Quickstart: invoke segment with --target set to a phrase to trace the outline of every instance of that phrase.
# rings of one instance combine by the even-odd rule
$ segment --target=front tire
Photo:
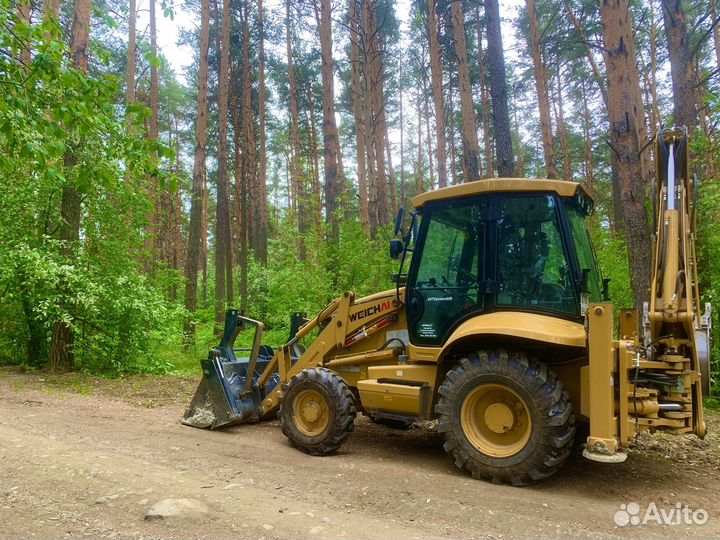
[[[488,350],[470,354],[460,360],[459,365],[448,372],[439,392],[440,396],[435,409],[439,416],[438,429],[445,438],[444,450],[451,454],[457,467],[470,472],[474,478],[487,479],[497,483],[524,485],[550,476],[558,471],[572,451],[575,431],[572,404],[558,377],[541,362],[521,352],[498,350]]]
[[[335,452],[345,441],[353,430],[356,413],[352,393],[344,380],[334,371],[324,368],[308,368],[293,376],[287,384],[283,386],[283,394],[278,415],[282,432],[297,449],[312,455],[325,455]]]

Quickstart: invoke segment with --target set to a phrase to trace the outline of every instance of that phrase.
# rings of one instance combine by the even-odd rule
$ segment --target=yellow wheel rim
[[[328,404],[322,394],[315,390],[304,390],[297,395],[293,402],[293,417],[295,424],[300,431],[308,436],[318,436],[325,430],[329,422],[330,416]]]
[[[466,397],[462,405],[460,417],[462,430],[470,443],[480,452],[492,457],[505,458],[515,455],[525,447],[530,437],[532,429],[532,421],[526,404],[514,390],[499,384],[484,384],[472,390]]]

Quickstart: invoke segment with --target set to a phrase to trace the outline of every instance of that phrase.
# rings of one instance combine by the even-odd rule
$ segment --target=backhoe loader
[[[592,248],[584,220],[593,210],[593,200],[581,184],[559,180],[487,179],[439,189],[415,196],[408,231],[402,231],[403,213],[396,218],[397,239],[390,242],[391,256],[401,261],[394,288],[364,298],[347,291],[311,319],[297,313],[290,341],[275,349],[262,344],[263,324],[230,309],[221,343],[201,363],[204,377],[182,421],[187,425],[211,429],[278,417],[282,431],[296,448],[313,456],[334,453],[350,437],[358,411],[379,422],[407,425],[424,420],[436,420],[446,451],[458,467],[483,480],[521,485],[549,477],[560,469],[574,447],[577,424],[585,424],[584,457],[607,463],[624,461],[630,439],[640,431],[705,434],[702,399],[709,386],[710,304],[701,312],[695,249],[697,181],[689,175],[686,131],[673,129],[656,136],[655,232],[650,300],[641,311],[621,310],[616,318]],[[236,358],[235,341],[242,329],[256,331],[248,358]]]

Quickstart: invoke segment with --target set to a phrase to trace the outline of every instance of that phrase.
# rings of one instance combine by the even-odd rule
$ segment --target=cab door
[[[424,212],[420,236],[423,240],[414,257],[407,288],[409,334],[412,343],[425,346],[440,346],[460,320],[473,313],[482,310],[484,300],[478,285],[484,277],[485,227],[481,217],[481,206],[478,200],[465,201],[454,201],[428,207]]]

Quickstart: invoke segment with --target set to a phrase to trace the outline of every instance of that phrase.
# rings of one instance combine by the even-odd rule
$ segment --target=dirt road
[[[168,383],[126,389],[123,397],[112,397],[100,392],[81,395],[47,386],[41,376],[0,369],[0,538],[48,538],[411,538],[652,537],[656,538],[715,537],[720,536],[720,454],[718,450],[718,421],[711,418],[711,434],[706,440],[642,438],[643,453],[635,451],[622,465],[600,465],[575,455],[557,477],[534,486],[517,489],[474,480],[456,469],[444,453],[438,434],[418,429],[402,432],[372,424],[361,416],[348,443],[336,456],[313,458],[291,448],[275,422],[236,427],[220,432],[201,431],[180,425],[187,382],[183,381],[170,399],[153,399],[153,392],[166,396]],[[639,503],[642,517],[650,502],[667,511],[679,503],[707,511],[709,518],[705,525],[616,525],[613,519],[621,504]],[[155,520],[143,519],[150,506],[165,499],[190,499],[195,506],[174,517]],[[147,408],[132,404],[147,402],[168,404]]]

